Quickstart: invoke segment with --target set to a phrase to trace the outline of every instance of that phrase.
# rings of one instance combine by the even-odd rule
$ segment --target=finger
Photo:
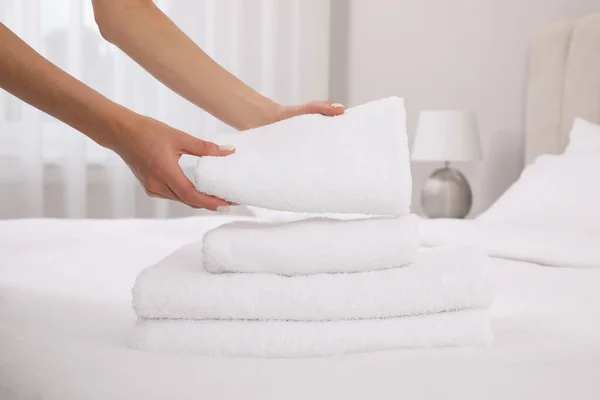
[[[146,188],[144,190],[147,196],[154,198],[173,201],[179,202],[185,205],[185,202],[176,195],[169,187],[165,185],[162,191],[163,194],[156,192],[154,192]],[[194,206],[190,207],[197,209],[201,209],[204,207]]]
[[[190,135],[184,146],[183,150],[187,152],[188,154],[196,156],[225,156],[235,153],[235,145],[218,145],[214,143],[206,141],[200,140]]]
[[[170,200],[178,202],[184,204],[188,205],[172,191],[169,187],[165,185],[165,187],[164,191],[166,194],[166,196],[160,195],[154,196],[158,198],[163,198],[167,200]],[[189,206],[195,209],[203,209],[203,207],[195,206]]]
[[[284,111],[284,117],[289,118],[301,115],[308,114],[321,114],[327,116],[333,116],[340,115],[344,113],[345,109],[343,105],[339,103],[334,103],[330,101],[315,101],[299,105],[286,107]]]
[[[168,200],[171,199],[161,194],[153,192],[147,189],[145,189],[145,192],[148,197],[162,199]]]
[[[230,203],[224,200],[198,192],[190,180],[185,175],[176,162],[174,166],[164,172],[168,178],[165,182],[166,184],[182,202],[190,206],[198,208],[205,208],[214,211],[226,211],[231,205]]]
[[[149,197],[164,199],[179,201],[180,200],[171,189],[170,189],[164,184],[151,184],[143,188],[145,192]]]
[[[165,188],[165,196],[169,199],[171,199],[177,201],[182,202],[182,201],[172,190],[169,186],[165,184],[164,186]]]
[[[167,200],[175,201],[180,203],[185,204],[182,199],[179,198],[169,187],[165,185],[165,187],[164,191],[162,192],[166,194],[162,194],[153,192],[146,189],[146,192],[149,197],[157,198]],[[201,209],[202,207],[191,206],[192,208]]]
[[[329,101],[324,102],[314,102],[308,103],[309,108],[310,108],[312,113],[318,113],[322,114],[326,116],[334,116],[343,114],[346,108],[340,103],[336,103]]]

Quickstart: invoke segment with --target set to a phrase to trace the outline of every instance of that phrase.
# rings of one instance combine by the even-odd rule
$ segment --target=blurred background
[[[543,24],[600,10],[600,0],[170,0],[156,1],[166,14],[219,63],[259,91],[286,105],[327,98],[351,106],[392,95],[404,97],[408,114],[408,134],[412,145],[419,111],[431,109],[473,110],[477,113],[484,160],[458,165],[472,184],[474,199],[471,218],[487,208],[518,176],[523,166],[523,140],[528,44],[534,32]],[[122,160],[68,127],[18,101],[6,92],[0,92],[0,218],[46,217],[89,218],[159,218],[183,216],[199,213],[178,204],[147,198]],[[89,0],[0,0],[0,20],[45,57],[108,97],[136,111],[161,120],[177,128],[203,138],[231,129],[172,93],[100,36]],[[420,186],[440,163],[414,163],[414,211],[420,214]],[[191,160],[182,159],[182,167],[188,172],[192,166]]]

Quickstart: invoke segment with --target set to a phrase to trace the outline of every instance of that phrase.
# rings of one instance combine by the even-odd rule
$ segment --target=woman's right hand
[[[227,211],[231,204],[226,201],[198,192],[192,183],[185,175],[181,169],[178,162],[183,153],[199,157],[206,156],[226,156],[236,152],[232,145],[219,145],[201,140],[190,135],[151,118],[137,115],[135,121],[128,127],[127,131],[113,137],[113,142],[108,146],[113,150],[126,162],[149,196],[169,199],[181,202],[195,208],[204,208],[215,211]]]

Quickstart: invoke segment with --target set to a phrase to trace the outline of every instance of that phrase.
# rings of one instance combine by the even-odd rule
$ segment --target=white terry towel
[[[313,322],[275,321],[234,321],[152,320],[139,320],[134,330],[132,348],[151,351],[251,357],[310,357],[404,348],[444,347],[453,346],[485,346],[490,344],[493,338],[488,310],[465,310],[455,312],[409,317],[344,321]]]
[[[275,210],[314,213],[344,213],[386,215],[404,215],[409,213],[412,187],[406,130],[404,102],[401,98],[392,97],[347,109],[344,115],[333,117],[318,115],[304,115],[240,133],[219,135],[214,141],[219,144],[231,144],[236,146],[236,153],[226,157],[200,157],[194,179],[197,190],[239,204]]]
[[[178,250],[154,266],[148,268],[139,275],[133,289],[133,307],[140,318],[199,319],[298,320],[308,321],[391,317],[422,314],[471,308],[486,308],[492,302],[492,291],[485,251],[474,248],[441,248],[429,250],[419,255],[416,263],[403,267],[369,272],[307,275],[290,277],[272,274],[212,274],[204,270],[200,261],[202,242],[195,242]]]
[[[275,223],[244,221],[234,222],[220,226],[206,233],[203,238],[203,266],[212,273],[232,272],[261,272],[291,275],[331,272],[355,272],[377,270],[406,265],[415,262],[419,252],[418,217],[413,214],[397,218],[366,218],[350,220],[342,220],[326,218],[314,218],[286,223]]]

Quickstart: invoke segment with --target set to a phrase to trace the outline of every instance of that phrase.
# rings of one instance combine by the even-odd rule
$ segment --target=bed
[[[571,213],[569,218],[549,220],[543,216],[523,223],[509,197],[473,221],[442,220],[422,221],[423,246],[465,243],[481,245],[490,251],[496,299],[493,308],[494,345],[486,348],[461,348],[402,350],[308,359],[262,359],[205,357],[130,350],[127,342],[135,319],[131,307],[131,288],[138,272],[183,245],[197,239],[206,231],[234,218],[221,216],[163,220],[18,220],[0,222],[0,399],[238,399],[245,398],[302,399],[306,398],[533,399],[600,399],[600,245],[600,221],[596,215]],[[544,28],[533,43],[528,97],[527,162],[532,164],[541,155],[561,153],[568,144],[570,126],[575,115],[599,124],[600,116],[600,14]],[[526,189],[517,189],[513,199],[538,189],[523,180]],[[595,157],[571,157],[592,162]]]

